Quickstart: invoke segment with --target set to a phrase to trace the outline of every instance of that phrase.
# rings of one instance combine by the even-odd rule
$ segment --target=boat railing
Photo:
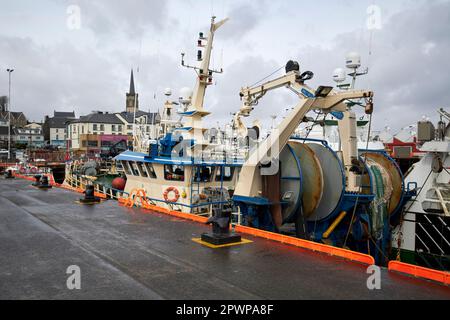
[[[109,187],[93,182],[92,180],[74,175],[67,175],[65,181],[66,184],[77,189],[85,190],[87,185],[93,184],[95,193],[99,195],[102,195],[110,199],[117,200],[121,199],[129,195],[127,192]]]

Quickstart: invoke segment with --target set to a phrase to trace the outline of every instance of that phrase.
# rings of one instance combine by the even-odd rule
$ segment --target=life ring
[[[22,174],[26,174],[27,171],[26,168],[22,167],[19,168],[19,173]]]
[[[38,173],[38,169],[36,167],[32,167],[30,171],[33,175],[34,174]]]
[[[169,187],[164,191],[163,195],[166,202],[176,203],[179,200],[180,194],[177,188],[173,187]],[[169,199],[169,193],[170,193],[172,192],[174,193],[174,197]]]

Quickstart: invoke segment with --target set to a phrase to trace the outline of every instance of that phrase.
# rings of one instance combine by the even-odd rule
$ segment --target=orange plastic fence
[[[448,272],[435,270],[422,267],[414,265],[404,263],[397,261],[390,261],[388,267],[389,271],[397,272],[413,276],[419,278],[431,280],[447,285],[450,285],[450,273]]]
[[[137,200],[140,200],[140,204],[143,209],[155,212],[177,217],[183,219],[201,223],[206,223],[209,218],[199,216],[192,214],[175,211],[164,208],[154,205],[150,204],[147,199],[145,191],[141,189],[135,189],[131,191],[131,192],[128,198],[120,198],[119,203],[125,206],[132,207],[136,204]]]
[[[80,188],[77,188],[66,185],[56,183],[53,178],[52,175],[49,175],[50,179],[50,185],[54,186],[55,187],[64,189],[72,191],[79,193],[84,193],[84,190]],[[34,181],[36,180],[32,177],[18,174],[13,175],[17,178],[35,182]],[[104,195],[98,196],[101,197],[107,197]]]
[[[265,231],[248,227],[242,226],[236,226],[235,230],[238,232],[283,243],[306,249],[331,255],[343,258],[365,264],[370,265],[374,265],[375,261],[372,256],[340,248],[330,246],[305,240],[287,236],[280,234]]]
[[[14,174],[14,177],[21,179],[27,180],[29,181],[33,181],[34,183],[35,179],[33,177],[25,176],[18,174]]]

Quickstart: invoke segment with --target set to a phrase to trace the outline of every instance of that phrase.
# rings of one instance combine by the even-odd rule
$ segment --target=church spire
[[[133,69],[131,70],[130,83],[130,87],[129,91],[126,95],[126,112],[130,113],[134,113],[135,109],[137,112],[139,109],[139,104],[138,95],[135,90],[134,78]]]
[[[135,93],[134,77],[133,73],[133,69],[131,69],[130,85],[129,95],[130,93],[130,95],[134,95]]]

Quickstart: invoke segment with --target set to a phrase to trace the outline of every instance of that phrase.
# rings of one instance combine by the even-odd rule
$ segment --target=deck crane
[[[286,66],[286,75],[254,87],[246,87],[241,90],[242,107],[235,117],[235,126],[242,132],[246,132],[241,118],[249,116],[262,97],[270,91],[285,87],[294,92],[299,98],[299,102],[265,140],[259,142],[249,152],[246,161],[241,169],[233,196],[234,205],[237,205],[244,225],[274,232],[291,232],[291,224],[295,224],[295,234],[299,237],[340,247],[345,247],[360,252],[372,254],[378,263],[384,265],[390,249],[391,228],[397,223],[399,215],[406,202],[414,195],[415,190],[409,190],[413,185],[406,186],[402,175],[397,165],[386,153],[368,150],[358,150],[356,134],[356,115],[351,109],[356,106],[364,107],[366,114],[373,114],[373,92],[366,90],[351,90],[339,91],[327,86],[320,86],[315,90],[304,83],[313,78],[313,73],[308,71],[301,74],[298,62],[289,61]],[[292,137],[297,128],[305,119],[307,113],[314,110],[326,114],[331,114],[339,120],[339,132],[341,143],[341,150],[337,152],[331,149],[326,141]]]
[[[309,71],[301,73],[298,62],[289,61],[286,66],[286,75],[252,88],[247,87],[242,89],[240,93],[243,104],[240,110],[235,117],[235,121],[243,133],[245,127],[242,124],[241,117],[248,117],[261,98],[270,91],[285,87],[293,91],[300,99],[299,103],[269,137],[250,152],[248,159],[242,168],[235,192],[235,199],[242,201],[261,201],[263,175],[270,175],[271,170],[267,168],[267,155],[271,155],[272,160],[276,160],[280,152],[287,144],[289,140],[308,112],[315,110],[319,110],[325,113],[342,113],[342,122],[340,129],[342,143],[344,166],[350,168],[358,155],[356,133],[356,120],[354,115],[349,109],[345,101],[352,99],[366,99],[366,112],[371,112],[373,107],[373,91],[356,90],[341,92],[333,91],[332,87],[320,86],[316,91],[306,85],[306,81],[312,79],[313,73]],[[352,189],[356,187],[355,183],[349,183]]]

